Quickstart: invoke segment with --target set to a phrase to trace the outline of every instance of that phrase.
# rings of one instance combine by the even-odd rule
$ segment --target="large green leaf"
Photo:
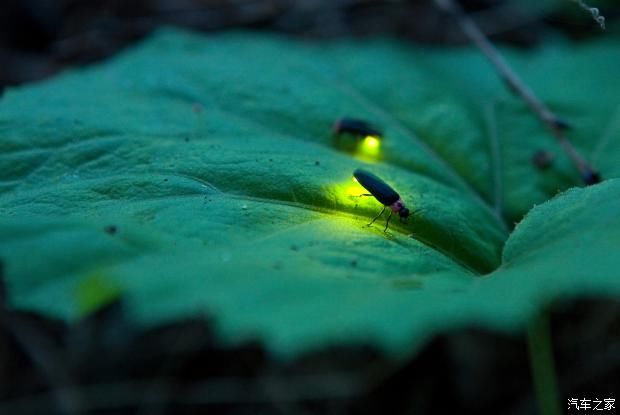
[[[233,342],[255,337],[285,355],[337,341],[370,341],[396,352],[405,352],[437,331],[465,325],[517,330],[541,307],[555,300],[581,295],[620,295],[620,281],[614,273],[620,262],[611,249],[620,240],[620,180],[611,180],[587,189],[573,189],[532,210],[510,234],[511,226],[535,205],[578,183],[574,169],[520,99],[511,96],[476,51],[417,48],[384,39],[362,43],[308,44],[255,34],[232,34],[205,37],[167,29],[112,61],[89,69],[72,71],[45,83],[7,91],[0,104],[0,249],[13,304],[74,320],[91,307],[99,291],[104,301],[121,290],[136,321],[150,325],[200,312],[214,316],[223,337]],[[619,175],[619,80],[611,63],[620,57],[615,39],[580,47],[553,44],[536,52],[506,53],[545,101],[576,125],[570,137],[608,178]],[[365,191],[350,180],[356,167],[366,167],[395,187],[415,213],[406,224],[394,221],[386,234],[382,224],[364,226],[382,207],[375,199],[353,197]],[[331,123],[343,114],[369,120],[385,130],[380,150],[344,152],[331,135]],[[530,164],[531,154],[540,147],[557,153],[555,166],[543,173]]]

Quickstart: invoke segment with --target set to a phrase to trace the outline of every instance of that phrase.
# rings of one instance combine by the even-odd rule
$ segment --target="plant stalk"
[[[552,346],[549,318],[547,311],[540,314],[534,317],[528,326],[527,332],[529,355],[535,393],[537,400],[540,415],[561,415],[560,403],[558,399],[557,382]]]

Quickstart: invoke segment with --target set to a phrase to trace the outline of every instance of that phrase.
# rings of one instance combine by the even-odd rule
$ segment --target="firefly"
[[[334,124],[332,129],[335,134],[339,134],[346,133],[359,136],[366,137],[370,136],[373,137],[379,137],[383,135],[378,129],[367,122],[362,120],[351,118],[339,118]]]
[[[391,209],[384,230],[386,232],[393,213],[398,213],[401,221],[409,216],[410,212],[406,207],[399,194],[390,186],[377,176],[363,169],[356,169],[353,174],[355,180],[363,186],[371,194],[363,194],[359,196],[374,196],[378,201],[384,205],[382,210],[367,226],[371,225],[383,214],[387,207]]]

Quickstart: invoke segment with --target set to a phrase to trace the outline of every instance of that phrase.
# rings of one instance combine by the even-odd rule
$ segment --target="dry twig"
[[[546,125],[578,169],[585,184],[589,185],[597,183],[601,180],[599,173],[591,167],[566,138],[565,132],[570,126],[567,122],[559,117],[544,104],[513,70],[473,20],[464,11],[461,6],[452,0],[434,0],[435,4],[442,10],[449,13],[455,17],[465,34],[483,53],[491,62],[502,78],[514,92],[518,94]]]
[[[601,28],[601,29],[605,30],[605,17],[601,15],[598,8],[592,7],[586,4],[581,0],[572,0],[573,2],[578,4],[581,8],[587,11],[591,14],[593,19],[598,23]]]

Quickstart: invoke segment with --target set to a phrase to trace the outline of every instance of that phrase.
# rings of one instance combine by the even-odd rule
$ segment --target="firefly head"
[[[409,216],[410,212],[408,208],[404,207],[402,207],[398,212],[400,218],[405,218],[405,219]]]
[[[400,216],[401,220],[408,217],[410,213],[409,209],[405,207],[405,205],[401,199],[400,198],[395,202],[390,206],[390,207],[394,213],[398,213],[399,217]]]

